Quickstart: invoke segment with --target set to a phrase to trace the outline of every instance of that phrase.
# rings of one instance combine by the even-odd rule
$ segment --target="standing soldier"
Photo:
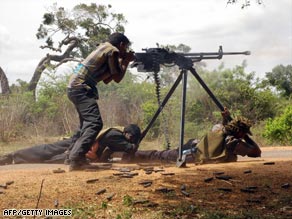
[[[124,76],[129,63],[134,60],[134,54],[128,51],[130,43],[129,39],[122,33],[114,33],[109,36],[108,41],[97,46],[97,48],[81,63],[75,68],[74,73],[71,77],[68,86],[68,97],[75,106],[79,116],[80,124],[79,131],[76,133],[77,139],[72,147],[69,155],[70,167],[70,171],[83,169],[87,166],[86,159],[86,154],[89,150],[103,126],[102,120],[97,102],[98,96],[98,92],[96,86],[98,82],[102,81],[106,84],[113,80],[118,83],[122,80]]]

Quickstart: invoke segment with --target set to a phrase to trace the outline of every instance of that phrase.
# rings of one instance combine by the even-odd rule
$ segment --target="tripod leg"
[[[186,70],[182,70],[183,77],[182,80],[182,94],[181,111],[181,120],[180,135],[180,139],[179,152],[177,162],[177,166],[180,167],[185,167],[186,165],[185,159],[182,159],[182,147],[184,143],[184,134],[185,116],[185,111],[186,99],[187,81],[187,72]]]

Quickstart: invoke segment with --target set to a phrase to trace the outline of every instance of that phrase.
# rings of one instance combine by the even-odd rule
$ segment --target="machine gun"
[[[251,55],[250,51],[238,52],[223,52],[222,46],[219,46],[218,52],[212,52],[208,53],[206,52],[198,53],[178,53],[171,51],[166,48],[157,48],[141,49],[146,52],[142,53],[135,53],[135,59],[131,66],[132,67],[137,67],[137,72],[160,72],[160,65],[170,66],[175,65],[179,66],[180,69],[184,69],[188,70],[192,67],[194,62],[199,62],[205,59],[222,59],[223,56],[228,55]]]
[[[179,150],[179,154],[177,162],[177,166],[180,167],[185,166],[185,157],[182,152],[182,148],[184,141],[184,132],[185,110],[186,95],[187,81],[187,72],[190,71],[194,77],[195,77],[211,98],[220,110],[223,111],[224,107],[215,96],[198,74],[193,66],[193,62],[198,62],[205,59],[221,59],[225,55],[251,55],[250,51],[240,52],[224,52],[221,45],[218,52],[204,53],[178,53],[170,51],[164,48],[156,48],[142,49],[146,52],[142,53],[135,53],[135,59],[131,66],[132,67],[136,67],[138,72],[153,72],[157,74],[160,70],[160,65],[169,66],[167,67],[177,65],[181,71],[178,77],[173,85],[169,91],[166,95],[164,99],[159,105],[159,107],[147,127],[143,130],[142,135],[140,141],[141,142],[148,132],[171,96],[180,82],[182,80],[182,92],[181,115],[180,140]]]

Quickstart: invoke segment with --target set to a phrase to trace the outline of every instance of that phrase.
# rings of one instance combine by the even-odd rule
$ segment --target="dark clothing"
[[[10,161],[5,164],[9,164],[16,163],[14,164],[27,163],[63,163],[67,157],[67,153],[65,153],[72,144],[76,139],[76,136],[72,136],[74,137],[68,139],[49,144],[44,144],[18,150],[12,153],[5,155],[11,157],[11,161]],[[117,128],[110,128],[101,132],[97,139],[99,142],[100,147],[97,153],[101,156],[107,146],[111,151],[111,153],[116,152],[131,152],[133,145],[127,141],[122,131]],[[107,155],[110,156],[110,154]]]
[[[64,162],[66,155],[64,152],[66,151],[72,142],[72,139],[68,139],[64,140],[49,144],[44,144],[31,147],[15,151],[15,152],[11,153],[13,162],[16,164],[27,163],[64,163]]]
[[[97,151],[97,155],[99,158],[106,147],[107,147],[113,152],[124,152],[129,153],[133,150],[134,146],[128,141],[122,131],[116,128],[111,128],[103,134],[102,137],[98,138],[99,146]]]
[[[89,97],[86,89],[76,89],[68,88],[68,97],[74,104],[78,113],[80,121],[80,136],[70,151],[69,158],[72,161],[76,161],[85,160],[85,155],[88,151],[94,142],[98,134],[102,128],[103,124],[102,120],[96,100],[95,98]]]
[[[160,151],[154,150],[145,150],[137,151],[135,154],[135,156],[133,161],[140,162],[151,162],[155,161],[168,162],[174,162],[177,160],[178,156],[178,151],[177,149],[174,149],[170,150],[164,150]]]
[[[122,160],[126,161],[137,162],[151,162],[155,161],[164,162],[176,162],[178,158],[179,154],[179,149],[177,148],[178,149],[164,150],[159,151],[157,150],[138,150],[134,155],[131,161],[128,156],[123,156]],[[189,139],[182,147],[182,151],[190,150],[195,148],[199,140],[195,139]],[[194,162],[195,160],[195,155],[193,154],[191,155],[186,157],[186,161],[189,162]]]

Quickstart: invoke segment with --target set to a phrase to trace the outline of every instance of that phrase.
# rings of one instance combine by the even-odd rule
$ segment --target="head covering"
[[[124,132],[127,133],[129,133],[131,136],[132,143],[137,144],[139,143],[141,136],[141,131],[139,127],[140,126],[138,126],[135,124],[130,124],[128,125],[124,128]]]
[[[238,133],[240,131],[244,132],[250,135],[252,135],[250,128],[253,124],[254,123],[250,120],[242,116],[237,116],[239,117],[236,117],[226,125],[225,124],[225,129],[227,133],[234,134]]]

